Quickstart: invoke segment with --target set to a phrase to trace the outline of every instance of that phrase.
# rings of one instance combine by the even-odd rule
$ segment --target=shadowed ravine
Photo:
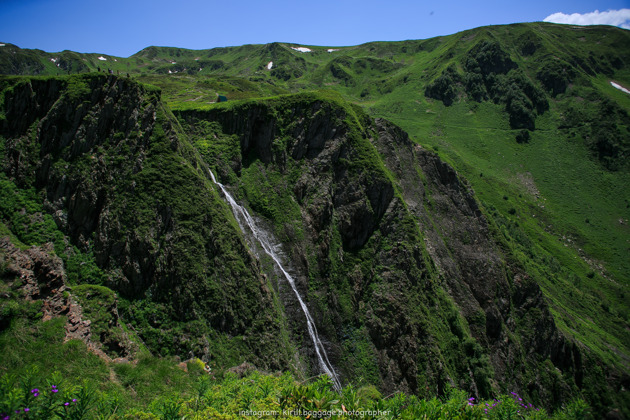
[[[250,231],[261,246],[265,253],[271,258],[287,280],[300,304],[306,319],[308,331],[315,350],[321,371],[330,377],[336,390],[341,390],[341,385],[337,375],[332,365],[329,360],[323,345],[319,338],[315,324],[306,305],[296,287],[294,279],[283,266],[276,250],[278,246],[274,242],[271,236],[260,228],[245,208],[239,205],[221,183],[218,182],[211,171],[209,171],[212,181],[219,186],[226,200],[229,204],[240,227],[243,232]]]

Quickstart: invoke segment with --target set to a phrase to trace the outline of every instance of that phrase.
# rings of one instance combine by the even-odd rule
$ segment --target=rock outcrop
[[[77,298],[73,293],[72,288],[68,286],[62,260],[54,254],[52,244],[47,244],[43,246],[34,246],[25,250],[18,249],[6,236],[0,240],[0,251],[5,267],[3,276],[8,282],[8,286],[16,291],[25,301],[41,301],[41,319],[45,322],[60,316],[65,316],[67,320],[65,327],[65,340],[71,340],[76,339],[85,342],[89,350],[107,361],[111,361],[112,357],[120,357],[133,358],[138,348],[120,327],[118,313],[115,303],[104,310],[111,320],[106,337],[92,336],[92,321],[84,314],[84,310]],[[120,332],[115,343],[103,339],[111,336],[116,329]],[[116,352],[109,352],[110,348],[116,348]]]
[[[428,251],[441,276],[445,279],[448,292],[467,321],[472,335],[485,349],[494,372],[494,380],[518,392],[535,392],[551,400],[571,396],[571,384],[560,385],[562,395],[554,395],[539,382],[528,379],[532,372],[538,370],[538,365],[548,359],[558,368],[571,377],[577,386],[581,386],[584,369],[580,348],[564,337],[557,328],[539,286],[529,278],[526,270],[504,253],[495,237],[470,188],[450,166],[440,160],[437,155],[413,143],[403,131],[384,120],[376,120],[379,133],[377,146],[387,165],[395,175],[405,200],[424,233]],[[528,389],[524,389],[521,384],[529,382]],[[406,169],[420,168],[421,172]]]

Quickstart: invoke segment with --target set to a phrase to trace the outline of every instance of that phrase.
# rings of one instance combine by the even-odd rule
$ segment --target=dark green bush
[[[468,72],[479,73],[485,76],[492,74],[504,74],[516,67],[516,63],[511,60],[509,54],[503,50],[498,42],[494,41],[488,41],[484,40],[475,45],[467,54],[463,61],[464,69]]]
[[[565,92],[569,84],[575,76],[575,71],[569,64],[557,59],[550,59],[541,64],[540,70],[537,72],[536,77],[542,84],[554,97]]]
[[[442,101],[446,106],[450,106],[453,102],[457,95],[456,85],[461,81],[461,79],[454,66],[452,65],[445,69],[441,75],[425,88],[425,96]]]
[[[530,134],[528,130],[522,129],[524,130],[519,131],[519,132],[516,136],[516,140],[519,144],[524,143],[528,143],[530,139]]]
[[[599,160],[603,166],[612,171],[618,170],[628,166],[627,158],[630,154],[630,133],[627,126],[618,125],[618,121],[628,121],[629,117],[627,113],[615,103],[605,98],[600,105],[598,114],[591,124],[591,135],[587,140],[587,144],[593,153]]]

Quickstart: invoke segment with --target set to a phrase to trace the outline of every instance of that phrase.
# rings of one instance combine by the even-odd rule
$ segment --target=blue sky
[[[309,2],[298,0],[220,0],[169,0],[137,1],[129,0],[0,0],[0,42],[9,42],[24,48],[38,48],[52,53],[66,49],[81,52],[95,52],[126,57],[150,45],[179,47],[197,49],[279,41],[310,45],[341,46],[358,44],[371,41],[394,41],[408,39],[420,39],[449,34],[484,25],[540,21],[555,13],[584,15],[596,11],[630,9],[630,0],[531,0],[514,2],[507,0],[440,0],[431,2],[416,0],[324,0]]]

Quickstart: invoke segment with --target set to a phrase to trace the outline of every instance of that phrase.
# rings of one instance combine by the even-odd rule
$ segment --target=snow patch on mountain
[[[630,90],[616,83],[611,81],[610,84],[614,87],[626,93],[630,94]]]

